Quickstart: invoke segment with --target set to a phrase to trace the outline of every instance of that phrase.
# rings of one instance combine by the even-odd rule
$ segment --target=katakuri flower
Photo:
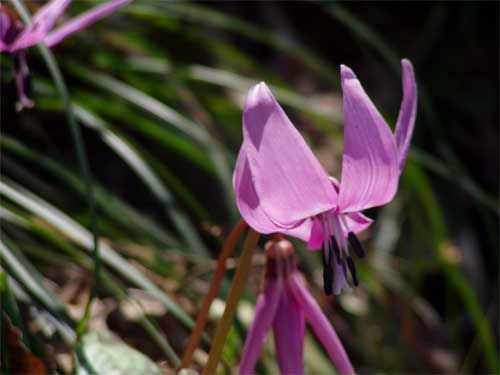
[[[242,216],[253,229],[264,234],[277,232],[297,237],[307,242],[310,249],[323,249],[324,274],[324,286],[326,294],[337,293],[358,283],[354,262],[349,252],[348,242],[359,257],[365,255],[356,234],[369,226],[373,221],[360,212],[366,209],[383,205],[391,201],[397,192],[399,178],[407,157],[416,117],[417,91],[412,64],[407,60],[402,60],[402,76],[403,98],[394,134],[365,92],[352,70],[345,66],[341,65],[341,79],[343,94],[344,126],[344,144],[340,182],[329,176],[264,83],[258,84],[250,90],[245,104],[243,116],[243,141],[234,171],[233,182],[237,205]]]
[[[99,5],[64,23],[56,29],[52,30],[57,21],[62,15],[72,0],[51,0],[34,14],[31,25],[26,26],[11,12],[7,6],[0,4],[0,52],[11,54],[16,85],[21,107],[32,107],[33,103],[28,97],[27,92],[29,84],[29,71],[26,59],[26,48],[42,42],[51,47],[57,44],[67,37],[91,25],[102,18],[114,12],[133,0],[113,0]]]
[[[240,364],[240,374],[253,374],[257,360],[261,352],[266,336],[272,327],[279,368],[282,374],[304,374],[303,350],[304,346],[305,323],[306,319],[338,370],[342,374],[354,374],[354,370],[348,357],[335,331],[306,287],[297,269],[293,247],[289,241],[282,239],[269,241],[266,247],[266,268],[263,292],[259,296],[257,301],[254,320],[247,335]]]

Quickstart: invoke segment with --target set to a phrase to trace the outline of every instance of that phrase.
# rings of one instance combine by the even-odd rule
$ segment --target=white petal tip
[[[269,104],[272,100],[272,95],[266,83],[262,81],[251,88],[248,93],[247,98],[245,105],[245,109],[248,110],[257,106],[264,104]]]

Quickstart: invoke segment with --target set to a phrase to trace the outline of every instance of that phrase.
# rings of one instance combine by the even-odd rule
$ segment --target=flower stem
[[[203,369],[202,374],[214,374],[223,349],[224,345],[236,311],[237,304],[242,293],[247,279],[251,264],[252,257],[260,237],[260,234],[250,229],[245,240],[242,254],[240,260],[229,294],[223,316],[217,327],[213,343],[209,353],[209,356],[206,367]]]
[[[204,328],[206,324],[209,311],[211,305],[218,293],[221,283],[223,279],[227,260],[233,252],[237,242],[243,234],[247,226],[246,222],[244,220],[240,220],[233,229],[229,235],[222,248],[209,288],[208,292],[204,300],[197,318],[196,322],[184,352],[181,363],[180,368],[187,368],[191,362],[194,351],[199,345]]]

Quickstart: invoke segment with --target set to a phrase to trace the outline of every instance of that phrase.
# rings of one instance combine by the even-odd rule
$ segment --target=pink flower
[[[263,293],[258,296],[254,320],[247,335],[240,365],[240,374],[253,374],[256,363],[262,349],[267,334],[272,326],[279,367],[282,374],[304,374],[303,354],[305,327],[305,321],[307,320],[338,370],[342,374],[354,374],[354,370],[346,353],[335,331],[314,299],[310,294],[297,270],[293,248],[290,242],[285,240],[270,241],[266,246],[266,272]]]
[[[417,92],[412,65],[408,60],[402,60],[403,98],[394,134],[367,95],[353,72],[345,66],[341,66],[341,75],[344,109],[344,147],[340,182],[328,175],[264,83],[254,86],[248,94],[243,115],[243,140],[233,177],[233,183],[238,207],[242,216],[253,229],[264,234],[277,232],[297,237],[307,242],[310,249],[323,249],[325,292],[331,294],[333,286],[336,294],[343,289],[350,290],[350,285],[358,283],[353,260],[349,252],[348,242],[358,255],[363,256],[363,250],[355,234],[367,228],[373,221],[360,213],[365,209],[385,204],[392,200],[397,191],[399,178],[407,157],[416,115]],[[351,281],[347,276],[347,269],[351,274]]]
[[[57,21],[62,15],[72,0],[51,0],[36,12],[30,25],[25,26],[9,14],[6,6],[0,4],[0,52],[10,53],[13,59],[14,73],[16,80],[16,85],[22,107],[32,107],[33,103],[26,95],[29,76],[29,71],[26,60],[25,48],[44,42],[47,46],[51,47],[57,44],[67,37],[91,25],[102,18],[114,12],[132,0],[112,0],[97,6],[66,22],[54,30],[52,30]]]

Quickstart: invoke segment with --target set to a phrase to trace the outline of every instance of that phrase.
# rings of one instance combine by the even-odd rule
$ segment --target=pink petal
[[[312,219],[312,224],[311,233],[309,238],[307,247],[311,250],[316,250],[321,248],[324,240],[324,235],[321,221],[316,217]]]
[[[304,374],[303,350],[304,346],[305,322],[304,313],[295,298],[291,293],[285,283],[285,291],[282,295],[273,325],[274,338],[278,361],[281,374]]]
[[[235,193],[236,201],[237,206],[244,220],[256,231],[263,234],[288,231],[293,233],[293,230],[287,230],[277,225],[269,219],[267,215],[262,208],[254,187],[247,157],[246,156],[245,148],[242,147],[238,156],[233,176],[233,185]],[[298,237],[307,239],[308,234],[306,230],[298,231]]]
[[[49,47],[53,46],[72,34],[86,28],[99,20],[116,11],[120,8],[132,1],[133,0],[113,0],[95,7],[68,21],[47,36],[44,41]]]
[[[49,32],[63,13],[72,0],[51,0],[38,11],[33,17],[31,25],[27,26],[12,45],[11,50],[12,51],[23,49],[41,42]]]
[[[311,231],[312,220],[308,219],[304,220],[294,228],[284,228],[271,221],[260,204],[259,199],[255,191],[245,149],[242,147],[238,156],[233,176],[233,185],[235,193],[237,206],[244,220],[256,231],[263,234],[275,233],[277,232],[296,237],[304,241],[308,241]]]
[[[359,212],[350,212],[345,214],[344,214],[342,223],[347,225],[347,228],[344,224],[342,227],[343,232],[346,238],[349,232],[359,233],[369,227],[374,221]],[[329,176],[330,180],[336,191],[339,192],[340,187],[340,183],[335,177]],[[318,247],[312,247],[309,244],[309,249],[316,249],[321,247],[321,243],[317,242],[316,245]],[[319,223],[321,231],[321,236],[323,236],[322,232],[321,223]]]
[[[382,205],[392,200],[397,190],[399,176],[398,155],[396,146],[392,132],[363,89],[360,83],[352,71],[345,66],[341,66],[341,73],[344,101],[344,145],[341,184],[339,196],[339,208],[341,212],[347,212],[360,211],[367,208]]]
[[[396,143],[399,155],[399,164],[400,172],[403,168],[408,154],[416,117],[417,105],[417,88],[413,68],[411,62],[406,59],[402,59],[402,76],[403,98],[396,126],[395,135]]]
[[[343,232],[346,238],[349,232],[359,233],[367,228],[373,223],[373,219],[370,218],[358,212],[352,212],[344,215],[344,220],[347,225],[347,229],[343,226]]]
[[[2,11],[2,6],[0,3],[0,52],[11,52],[11,48],[13,43],[22,31],[24,28],[24,24],[18,20],[13,20],[6,11]]]
[[[259,200],[259,204],[270,220],[281,227],[293,227],[306,218],[328,210],[336,206],[337,196],[329,181],[328,176],[304,140],[295,128],[264,83],[260,83],[251,89],[246,100],[243,118],[243,129],[244,141],[242,146],[247,156],[248,164],[255,191]]]
[[[266,279],[264,293],[259,295],[256,306],[254,320],[248,332],[246,339],[240,364],[240,374],[253,374],[256,363],[261,351],[267,334],[276,315],[283,288],[282,280],[270,279]]]
[[[301,305],[304,312],[305,316],[318,338],[320,340],[337,369],[342,374],[354,374],[355,372],[347,355],[344,348],[335,331],[317,303],[306,288],[299,274],[297,273],[290,277],[288,285],[296,299]]]

